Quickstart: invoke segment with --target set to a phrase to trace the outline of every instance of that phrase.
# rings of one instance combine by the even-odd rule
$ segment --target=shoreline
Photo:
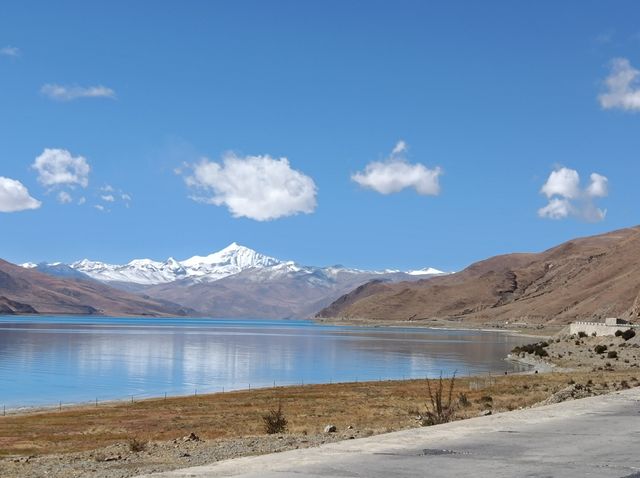
[[[547,338],[555,335],[559,333],[569,325],[556,325],[550,326],[546,325],[512,324],[505,325],[499,324],[477,324],[465,322],[463,325],[459,320],[445,319],[425,319],[425,321],[416,321],[412,320],[402,321],[377,320],[350,318],[346,319],[342,318],[319,318],[315,317],[308,320],[320,325],[324,325],[379,328],[383,327],[392,328],[404,328],[444,330],[474,331],[503,333],[521,337],[542,338]]]
[[[349,386],[362,384],[393,383],[399,384],[430,380],[438,380],[438,375],[431,377],[423,377],[390,378],[374,380],[352,381],[339,381],[299,384],[290,384],[258,386],[249,388],[227,389],[223,391],[205,391],[195,394],[164,394],[147,396],[132,400],[126,398],[97,401],[91,400],[58,404],[48,404],[28,406],[9,407],[3,408],[4,415],[0,415],[0,419],[11,416],[32,415],[47,413],[58,413],[77,410],[95,410],[101,407],[126,406],[149,402],[198,398],[208,398],[236,393],[248,393],[272,390],[284,390],[302,387],[317,387],[337,385]],[[504,370],[498,371],[489,371],[478,374],[461,376],[457,374],[456,379],[480,379],[488,377],[523,375],[532,374],[537,370],[541,373],[546,373],[553,370],[540,369],[522,359],[511,359],[509,353],[503,360],[507,362],[512,362],[531,367],[531,370],[517,371],[509,371],[507,375]],[[451,377],[442,377],[446,380]]]
[[[39,314],[16,314],[0,315],[0,319],[19,319],[24,318],[37,319],[41,318],[58,319],[70,319],[74,320],[84,318],[96,320],[105,319],[156,319],[160,320],[169,319],[205,320],[212,321],[216,320],[231,321],[235,320],[242,321],[263,321],[306,322],[321,325],[363,327],[377,328],[381,327],[396,328],[429,328],[437,330],[456,330],[467,331],[500,332],[527,337],[540,338],[548,337],[557,333],[568,325],[552,325],[554,326],[515,323],[511,324],[494,324],[462,322],[457,319],[432,319],[397,321],[393,320],[364,319],[352,318],[320,318],[316,317],[298,318],[261,318],[251,317],[247,318],[235,317],[213,317],[198,315],[175,316],[169,315],[123,315],[117,316],[97,314],[90,315],[84,314]]]

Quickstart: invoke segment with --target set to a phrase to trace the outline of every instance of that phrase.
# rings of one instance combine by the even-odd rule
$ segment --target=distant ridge
[[[169,302],[131,294],[91,280],[55,277],[35,270],[21,267],[0,259],[0,314],[53,314],[57,315],[68,314],[134,316],[172,316],[188,314],[194,312]]]
[[[389,283],[371,282],[339,298],[317,314],[318,317],[347,318],[394,321],[427,321],[431,319],[452,319],[472,323],[494,323],[515,322],[563,324],[582,319],[601,319],[612,315],[634,320],[640,318],[640,226],[596,236],[573,240],[541,253],[510,254],[495,257],[473,264],[461,272],[424,281]]]
[[[398,270],[366,271],[339,266],[319,267],[301,265],[291,261],[284,261],[260,253],[234,242],[220,251],[204,256],[197,256],[181,261],[170,258],[163,262],[146,259],[137,259],[123,265],[116,265],[84,259],[67,265],[58,263],[48,264],[24,263],[23,267],[31,270],[35,269],[56,276],[70,276],[77,275],[131,292],[180,304],[202,315],[220,317],[261,318],[308,318],[341,295],[373,279],[388,282],[423,279],[444,274],[436,269],[428,268],[403,272]]]
[[[270,270],[274,273],[297,272],[304,270],[322,270],[328,273],[340,271],[355,273],[380,274],[404,274],[400,270],[366,271],[352,269],[341,266],[319,267],[303,266],[291,261],[283,261],[260,253],[234,242],[221,250],[205,256],[196,256],[180,261],[170,258],[164,261],[156,261],[149,259],[134,259],[126,264],[118,265],[84,259],[70,264],[54,263],[37,263],[28,262],[21,265],[26,268],[35,269],[54,275],[70,276],[74,270],[79,274],[106,283],[122,283],[148,286],[171,283],[177,281],[188,280],[194,283],[211,282],[251,269],[258,270]],[[406,271],[406,274],[431,276],[445,273],[433,268]]]

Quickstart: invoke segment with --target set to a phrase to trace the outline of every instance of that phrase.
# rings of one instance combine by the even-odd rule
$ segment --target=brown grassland
[[[281,404],[289,424],[287,433],[301,435],[322,433],[323,428],[330,423],[343,430],[350,426],[362,436],[420,426],[415,416],[425,411],[429,399],[425,380],[410,380],[294,386],[162,399],[151,399],[128,403],[113,403],[7,415],[0,418],[0,457],[17,456],[40,456],[48,454],[95,450],[134,439],[148,441],[170,441],[193,432],[205,440],[221,440],[240,437],[264,435],[262,415]],[[592,372],[584,370],[564,373],[524,374],[456,378],[453,395],[457,407],[456,419],[476,416],[486,410],[506,411],[534,405],[571,383],[586,383],[589,379],[598,390],[614,390],[622,384],[638,385],[638,370]]]

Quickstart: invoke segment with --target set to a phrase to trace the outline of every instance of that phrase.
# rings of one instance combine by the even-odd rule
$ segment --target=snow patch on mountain
[[[188,280],[195,283],[210,282],[245,272],[244,276],[251,275],[251,281],[270,280],[290,275],[306,276],[308,280],[323,282],[335,281],[340,275],[383,274],[408,274],[398,270],[365,271],[337,266],[332,266],[323,268],[300,265],[292,261],[283,261],[257,252],[234,242],[220,251],[204,256],[194,256],[180,262],[171,257],[164,261],[156,261],[149,259],[135,259],[124,265],[117,265],[85,259],[73,263],[68,266],[94,279],[105,282],[131,283],[141,285],[151,285],[164,284],[181,280]],[[407,272],[411,275],[435,275],[444,273],[432,268]],[[39,264],[25,263],[21,265],[26,268],[37,268]]]

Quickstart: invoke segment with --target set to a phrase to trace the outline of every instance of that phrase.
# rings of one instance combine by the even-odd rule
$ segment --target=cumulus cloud
[[[382,194],[396,193],[406,188],[414,188],[419,195],[438,195],[440,191],[439,178],[443,171],[439,166],[431,169],[419,163],[413,164],[409,163],[405,157],[408,147],[404,141],[399,141],[394,147],[390,156],[383,161],[375,161],[366,165],[364,171],[353,174],[351,179],[364,187],[372,189]]]
[[[570,217],[575,217],[592,222],[602,221],[606,215],[606,210],[599,209],[593,201],[598,198],[605,198],[608,194],[608,177],[593,172],[590,176],[590,183],[585,189],[581,188],[579,173],[575,170],[563,167],[552,171],[548,179],[542,187],[540,192],[548,198],[548,204],[538,210],[538,215],[543,218],[554,219],[564,219]]]
[[[108,202],[113,202],[115,201],[115,197],[113,195],[109,194],[107,195],[102,195],[101,197],[103,201]]]
[[[0,48],[0,55],[5,56],[14,57],[19,57],[21,54],[20,49],[16,47],[10,46],[7,46]]]
[[[59,101],[70,101],[82,98],[103,98],[116,99],[116,94],[113,89],[101,85],[85,87],[77,86],[69,86],[54,84],[46,84],[41,87],[41,93],[51,99]]]
[[[57,200],[62,204],[68,204],[72,202],[72,198],[70,194],[68,192],[64,191],[60,191],[57,196]]]
[[[88,187],[88,182],[90,167],[86,159],[81,156],[73,157],[69,151],[62,149],[51,149],[47,148],[36,159],[32,166],[38,173],[38,181],[43,185],[48,187],[65,186],[74,186],[78,185],[84,188]]]
[[[607,90],[598,97],[601,107],[605,109],[620,109],[630,111],[640,111],[640,71],[632,67],[628,59],[622,58],[617,58],[611,61],[611,72],[604,82]]]
[[[245,217],[259,221],[266,221],[302,213],[312,213],[316,207],[316,186],[312,178],[292,168],[287,158],[274,159],[268,155],[239,157],[232,153],[227,153],[220,163],[204,159],[191,167],[193,173],[185,178],[186,184],[198,192],[191,199],[220,206],[225,205],[234,217]]]
[[[14,212],[32,209],[36,209],[41,206],[41,202],[33,198],[29,193],[27,188],[19,181],[4,177],[0,177],[0,212]]]

